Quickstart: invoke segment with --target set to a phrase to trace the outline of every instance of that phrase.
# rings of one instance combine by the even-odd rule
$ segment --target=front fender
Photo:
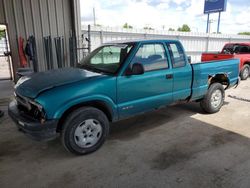
[[[54,114],[52,115],[52,119],[60,119],[64,113],[65,112],[72,107],[76,105],[88,102],[95,101],[99,101],[103,102],[112,110],[113,120],[116,120],[118,117],[117,107],[113,101],[113,100],[106,96],[102,95],[92,95],[94,96],[85,97],[81,97],[73,99],[69,101],[67,101],[58,107]]]

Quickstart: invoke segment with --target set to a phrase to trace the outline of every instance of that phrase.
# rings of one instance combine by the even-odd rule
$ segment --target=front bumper
[[[27,135],[31,137],[32,139],[40,141],[45,140],[50,140],[57,137],[58,134],[57,134],[56,130],[58,122],[58,120],[48,120],[43,123],[28,116],[18,110],[16,100],[14,100],[9,104],[8,113],[9,115],[16,124],[19,129]]]

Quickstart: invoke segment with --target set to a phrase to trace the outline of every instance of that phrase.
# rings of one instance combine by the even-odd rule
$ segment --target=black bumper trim
[[[56,131],[58,122],[59,121],[55,119],[53,120],[48,120],[43,123],[42,123],[39,121],[29,117],[24,114],[23,114],[18,110],[16,101],[14,100],[11,102],[10,102],[8,110],[8,113],[11,118],[16,124],[19,129],[20,130],[26,134],[33,139],[39,141],[46,140],[50,140],[56,138],[58,135]]]

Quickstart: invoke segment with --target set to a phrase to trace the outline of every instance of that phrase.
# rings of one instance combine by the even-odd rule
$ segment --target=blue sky
[[[127,22],[135,28],[142,28],[146,26],[155,28],[156,29],[162,29],[175,28],[175,29],[183,24],[188,24],[193,32],[205,32],[207,16],[203,14],[204,0],[125,0],[117,0],[113,1],[109,0],[81,0],[81,10],[82,24],[93,24],[93,7],[95,7],[96,15],[96,23],[105,26],[120,27]],[[222,13],[220,30],[222,33],[233,34],[244,31],[250,31],[250,0],[228,0],[227,5],[227,11]],[[211,32],[215,32],[217,27],[218,13],[210,15],[213,22],[211,25]]]

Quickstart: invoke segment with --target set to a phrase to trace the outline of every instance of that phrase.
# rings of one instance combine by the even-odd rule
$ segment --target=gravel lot
[[[60,143],[60,139],[48,142],[37,142],[31,140],[19,132],[7,114],[0,120],[0,187],[83,187],[184,187],[243,187],[250,188],[250,102],[242,101],[234,98],[226,97],[224,105],[219,113],[209,115],[202,112],[198,104],[184,104],[170,107],[113,124],[109,138],[100,150],[87,156],[75,156],[65,151]],[[12,93],[12,84],[7,81],[0,81],[0,109],[7,110],[7,104]],[[226,92],[227,97],[229,95],[250,99],[250,78],[246,81],[242,81],[238,89],[231,89]]]

